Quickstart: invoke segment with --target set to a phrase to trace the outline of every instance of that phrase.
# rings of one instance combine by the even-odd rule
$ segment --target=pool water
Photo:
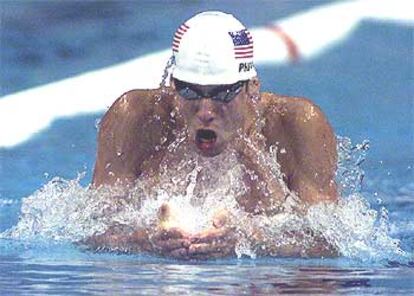
[[[343,255],[337,259],[263,258],[252,259],[248,256],[202,262],[185,262],[145,255],[122,255],[89,252],[72,243],[74,221],[59,229],[48,217],[59,218],[59,209],[81,201],[91,177],[96,149],[97,120],[104,114],[92,114],[59,119],[50,128],[35,135],[30,140],[11,148],[0,148],[0,295],[30,294],[133,294],[259,294],[294,293],[406,294],[414,292],[414,221],[414,174],[413,27],[394,23],[366,20],[345,40],[321,55],[307,61],[283,65],[265,65],[258,68],[263,89],[283,94],[308,97],[315,101],[327,115],[341,143],[348,143],[338,178],[346,186],[343,195],[344,204],[339,226],[335,230],[341,234]],[[219,9],[232,12],[249,27],[265,25],[271,21],[331,1],[302,1],[262,2],[259,9],[247,1],[232,3],[210,2],[175,2],[166,7],[165,3],[107,2],[16,2],[2,1],[0,5],[1,18],[0,51],[0,96],[57,80],[90,70],[110,65],[168,47],[175,27],[196,12],[208,9]],[[358,227],[357,217],[367,224]],[[39,228],[27,227],[36,220]],[[23,208],[31,215],[21,215]]]

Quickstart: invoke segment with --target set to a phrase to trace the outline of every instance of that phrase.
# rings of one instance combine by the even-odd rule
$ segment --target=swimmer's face
[[[241,132],[245,131],[253,119],[252,112],[253,106],[251,102],[254,98],[258,98],[258,80],[241,81],[230,85],[204,85],[191,84],[174,79],[172,85],[177,95],[176,102],[188,128],[190,140],[195,146],[200,154],[204,156],[214,156],[220,154],[232,141]]]

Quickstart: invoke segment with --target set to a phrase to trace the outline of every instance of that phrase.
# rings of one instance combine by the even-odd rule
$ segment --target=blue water
[[[95,254],[66,243],[47,241],[20,241],[0,239],[0,294],[8,295],[25,294],[156,294],[251,294],[287,292],[302,293],[400,294],[414,292],[412,259],[376,261],[369,258],[342,258],[328,260],[282,259],[268,258],[254,259],[230,259],[206,262],[180,262],[153,257],[134,255]],[[402,249],[412,256],[414,249],[414,106],[413,28],[392,23],[364,21],[348,39],[313,60],[280,66],[263,66],[258,69],[263,89],[283,94],[304,96],[312,99],[324,110],[338,135],[347,136],[356,144],[369,139],[370,148],[362,167],[365,172],[361,192],[372,208],[379,211],[383,206],[388,210],[389,230],[392,237],[400,240]],[[23,2],[1,1],[0,6],[1,28],[0,41],[0,96],[126,60],[168,47],[175,27],[196,12],[208,9],[221,9],[236,14],[248,27],[264,25],[270,21],[330,1],[264,1],[257,7],[249,1],[201,3],[197,1],[182,1],[167,5],[163,2]],[[0,232],[7,230],[18,222],[22,199],[30,195],[57,175],[69,180],[76,178],[79,172],[85,172],[85,176],[80,182],[85,186],[90,182],[96,148],[96,122],[103,114],[92,114],[57,120],[50,128],[18,146],[8,149],[0,149]]]

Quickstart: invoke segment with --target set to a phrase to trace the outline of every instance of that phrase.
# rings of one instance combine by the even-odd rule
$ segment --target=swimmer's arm
[[[290,190],[295,191],[303,201],[312,204],[322,201],[336,201],[338,197],[335,179],[336,164],[337,162],[336,139],[333,131],[327,119],[320,109],[316,105],[309,101],[304,99],[295,99],[293,103],[286,105],[290,115],[284,118],[283,123],[289,136],[290,147],[293,151],[294,159],[294,168],[290,176],[288,176]]]

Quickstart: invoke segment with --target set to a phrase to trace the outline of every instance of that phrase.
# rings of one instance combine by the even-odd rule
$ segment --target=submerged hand
[[[228,226],[228,214],[226,211],[222,211],[217,214],[213,220],[213,227],[194,235],[190,236],[191,244],[188,248],[188,257],[196,259],[206,259],[223,257],[234,254],[236,239],[234,228]]]
[[[199,233],[190,237],[191,241],[191,244],[188,249],[188,257],[196,259],[204,259],[219,258],[227,256],[234,254],[234,249],[236,240],[233,229],[225,227],[219,229],[213,228]]]
[[[152,238],[152,242],[154,250],[164,256],[168,256],[176,258],[185,258],[188,253],[188,246],[190,245],[189,234],[180,227],[176,220],[176,215],[179,214],[175,212],[168,203],[164,203],[159,209],[158,213],[159,223],[157,230],[155,234]]]
[[[223,210],[217,212],[212,221],[212,227],[199,233],[191,235],[181,228],[175,220],[177,213],[167,204],[163,204],[160,208],[158,213],[159,221],[158,230],[151,240],[155,251],[163,255],[180,259],[206,259],[223,257],[234,253],[235,240],[234,229],[228,226],[229,215],[227,211]]]
[[[188,254],[188,248],[190,244],[189,234],[177,227],[171,228],[161,228],[152,236],[151,240],[154,250],[162,255],[177,258],[186,258]]]

